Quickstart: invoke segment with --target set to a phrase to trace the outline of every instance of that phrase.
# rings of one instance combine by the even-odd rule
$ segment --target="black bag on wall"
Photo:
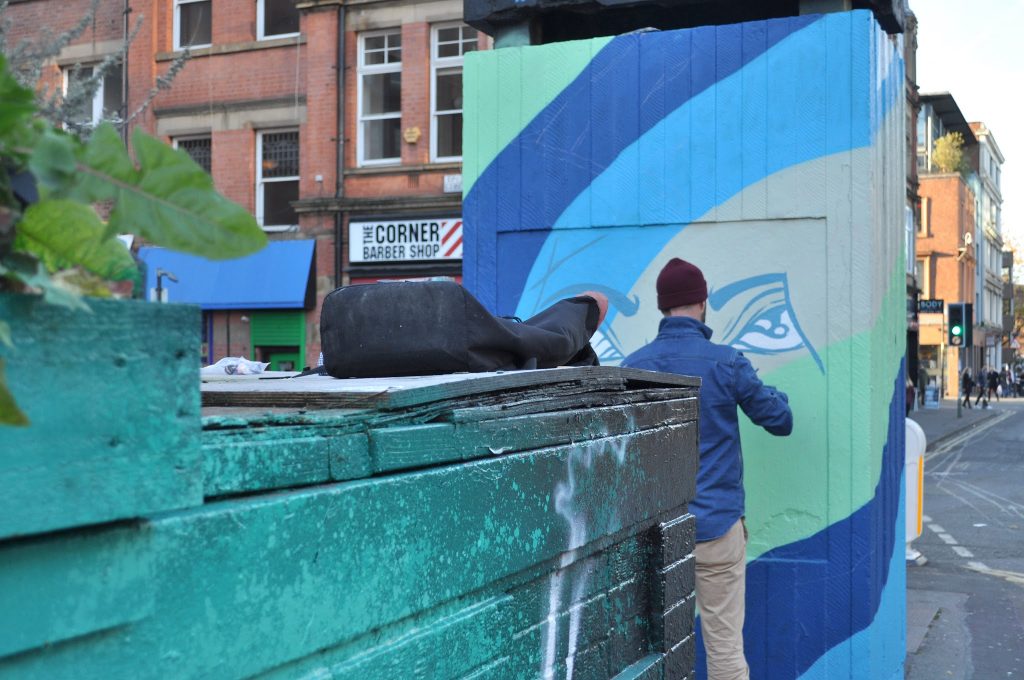
[[[337,288],[325,298],[321,312],[320,328],[324,367],[329,375],[340,378],[403,376],[555,367],[565,365],[598,365],[598,360],[588,341],[599,325],[600,311],[596,300],[587,296],[564,299],[524,322],[494,316],[460,285],[450,281],[381,283]]]

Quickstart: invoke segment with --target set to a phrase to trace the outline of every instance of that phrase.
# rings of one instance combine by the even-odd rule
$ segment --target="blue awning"
[[[216,261],[155,247],[140,247],[139,258],[146,264],[146,287],[148,299],[155,299],[156,273],[158,268],[170,272],[178,279],[177,284],[164,277],[165,301],[173,303],[190,303],[199,305],[204,310],[262,309],[294,309],[310,307],[313,303],[314,283],[313,257],[315,241],[311,240],[270,241],[263,250],[243,258]]]

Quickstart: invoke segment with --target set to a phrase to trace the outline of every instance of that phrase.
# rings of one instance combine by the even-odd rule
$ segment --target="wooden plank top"
[[[224,376],[202,384],[202,402],[205,407],[222,407],[235,406],[319,409],[356,408],[397,409],[480,395],[533,388],[551,388],[556,395],[558,387],[571,384],[595,390],[618,390],[643,387],[700,387],[700,378],[614,367],[564,367],[552,369],[483,373],[461,373],[430,376],[405,376],[380,378],[338,379],[327,376],[313,375],[280,379],[277,374],[267,379],[250,376]]]

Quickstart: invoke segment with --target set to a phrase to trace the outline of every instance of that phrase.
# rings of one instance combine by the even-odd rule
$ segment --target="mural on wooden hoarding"
[[[612,305],[595,344],[603,363],[616,363],[656,334],[660,315],[655,303],[654,280],[667,259],[678,256],[700,265],[710,285],[708,323],[720,341],[745,351],[766,381],[788,392],[795,416],[794,434],[784,440],[763,436],[746,422],[743,430],[749,527],[746,645],[753,678],[901,677],[904,652],[903,475],[904,202],[904,90],[900,39],[885,35],[867,10],[481,52],[467,55],[465,78],[465,285],[496,312],[525,317],[567,295],[589,289],[606,292]]]

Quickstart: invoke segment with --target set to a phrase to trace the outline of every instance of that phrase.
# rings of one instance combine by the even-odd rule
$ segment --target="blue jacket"
[[[735,349],[710,342],[712,330],[698,320],[686,317],[666,317],[661,321],[658,334],[654,341],[627,357],[622,366],[701,377],[699,426],[700,442],[700,462],[697,480],[697,496],[689,508],[697,520],[697,542],[709,541],[722,536],[744,513],[743,465],[739,431],[737,405],[741,408],[753,422],[775,435],[784,436],[792,432],[792,414],[786,394],[762,383],[748,359]]]

